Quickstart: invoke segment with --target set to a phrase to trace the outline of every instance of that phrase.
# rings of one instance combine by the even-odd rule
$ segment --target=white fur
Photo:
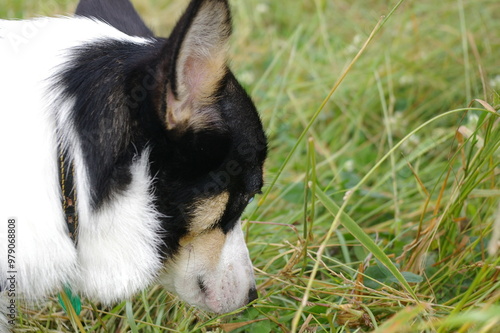
[[[71,48],[82,43],[107,38],[124,40],[136,43],[149,43],[145,39],[130,37],[105,24],[82,18],[45,18],[28,21],[0,21],[0,145],[3,158],[0,175],[0,281],[5,281],[7,273],[7,219],[16,218],[16,250],[17,292],[27,299],[36,299],[58,291],[64,284],[68,284],[83,294],[106,303],[129,297],[140,289],[146,287],[156,276],[161,264],[157,249],[160,239],[158,232],[160,223],[156,211],[152,208],[153,197],[148,169],[148,152],[136,157],[131,169],[132,182],[125,192],[115,196],[112,202],[95,213],[89,207],[90,190],[78,140],[67,117],[72,106],[72,100],[61,102],[58,89],[48,89],[52,77],[69,59]],[[68,236],[61,205],[56,132],[62,136],[63,143],[72,153],[76,167],[76,185],[79,220],[79,236],[77,249]]]
[[[88,210],[81,213],[80,218],[88,223],[80,223],[78,238],[78,262],[80,274],[76,277],[74,285],[77,291],[89,297],[109,303],[124,299],[144,288],[152,282],[161,267],[161,261],[157,247],[160,243],[160,226],[157,212],[153,206],[153,199],[150,190],[151,180],[148,176],[148,155],[147,151],[134,163],[132,169],[132,181],[127,191],[115,198],[108,204],[96,213],[88,215]]]
[[[217,313],[225,313],[246,305],[248,301],[248,293],[252,288],[255,289],[255,283],[253,271],[253,267],[245,241],[240,220],[237,224],[227,235],[226,241],[223,247],[218,265],[213,272],[210,272],[206,277],[205,283],[208,289],[206,292],[205,301],[208,308]]]

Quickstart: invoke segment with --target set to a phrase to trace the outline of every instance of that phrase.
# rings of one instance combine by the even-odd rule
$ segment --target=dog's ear
[[[227,0],[192,0],[186,11],[177,24],[169,38],[173,53],[169,61],[169,73],[166,96],[167,105],[165,118],[167,129],[182,133],[189,128],[195,131],[210,127],[215,128],[220,121],[220,115],[211,108],[217,98],[217,94],[221,81],[227,72],[227,64],[228,42],[231,32],[231,21],[230,12]]]

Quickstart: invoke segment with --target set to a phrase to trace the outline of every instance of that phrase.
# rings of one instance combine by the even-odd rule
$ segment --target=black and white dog
[[[75,17],[41,18],[26,21],[0,20],[0,144],[2,156],[0,168],[0,283],[4,302],[13,294],[29,299],[39,299],[59,291],[65,284],[78,294],[108,304],[125,299],[151,284],[159,282],[189,303],[216,313],[232,311],[256,299],[256,290],[252,266],[241,228],[240,216],[251,199],[261,190],[263,166],[267,151],[266,138],[257,112],[251,100],[227,66],[228,40],[231,33],[231,18],[227,0],[192,0],[168,39],[154,37],[127,0],[85,0],[80,3]],[[75,195],[77,228],[73,238],[69,236],[66,191]]]

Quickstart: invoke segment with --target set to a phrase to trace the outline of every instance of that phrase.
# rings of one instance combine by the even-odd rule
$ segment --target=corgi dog
[[[7,305],[17,298],[36,300],[57,293],[66,285],[75,293],[107,305],[126,299],[154,283],[160,283],[188,303],[213,313],[226,313],[246,305],[257,298],[253,269],[241,226],[240,216],[247,205],[263,186],[263,166],[267,153],[267,139],[254,104],[228,67],[228,43],[231,33],[231,14],[227,0],[192,0],[168,38],[155,37],[142,21],[128,0],[82,0],[74,17],[40,18],[29,20],[0,20],[0,144],[2,155],[0,174],[0,309],[8,317]]]

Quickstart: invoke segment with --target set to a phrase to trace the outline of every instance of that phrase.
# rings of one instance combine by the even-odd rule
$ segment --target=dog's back
[[[108,23],[112,26],[125,33],[132,36],[153,37],[153,32],[149,29],[136,12],[131,2],[127,0],[108,0],[104,1],[100,0],[81,0],[78,5],[75,14],[79,16],[89,17],[93,17]]]

